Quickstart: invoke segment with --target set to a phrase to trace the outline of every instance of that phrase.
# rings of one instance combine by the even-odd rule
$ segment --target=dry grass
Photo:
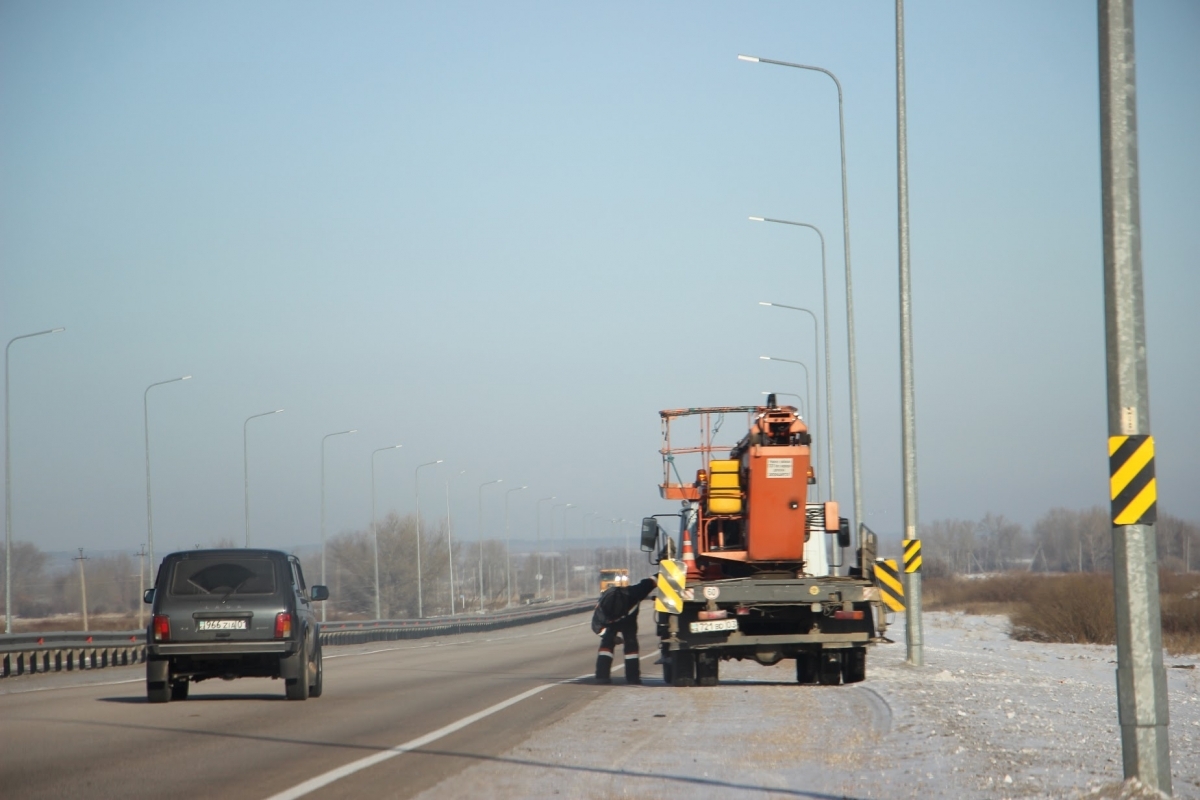
[[[1111,644],[1115,641],[1115,619],[1112,575],[1091,573],[1058,575],[1011,573],[980,579],[930,579],[922,588],[928,610],[956,610],[974,614],[1004,614],[1010,618],[1014,639],[1052,642]],[[1170,654],[1200,653],[1200,575],[1162,572],[1160,576],[1160,595],[1164,646]]]

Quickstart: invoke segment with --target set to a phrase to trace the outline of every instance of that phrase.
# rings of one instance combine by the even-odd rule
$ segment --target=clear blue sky
[[[811,233],[746,221],[753,214],[817,223],[829,241],[840,498],[849,508],[849,452],[836,95],[824,76],[735,60],[738,52],[821,65],[839,74],[845,90],[867,522],[882,533],[900,530],[900,489],[893,8],[887,2],[673,3],[2,3],[0,20],[0,339],[60,325],[69,330],[12,346],[13,536],[48,548],[137,548],[146,538],[142,392],[149,383],[189,373],[195,379],[152,390],[150,415],[157,550],[243,536],[242,420],[281,406],[285,413],[249,423],[251,518],[257,544],[287,546],[318,541],[321,436],[351,427],[359,434],[328,440],[328,531],[366,527],[370,513],[370,451],[402,441],[404,449],[378,457],[379,509],[413,510],[413,466],[442,457],[447,464],[422,471],[422,513],[445,513],[444,479],[460,470],[451,501],[459,534],[476,537],[478,484],[497,477],[531,489],[510,496],[514,532],[532,536],[534,500],[549,496],[630,521],[669,507],[657,497],[659,408],[758,402],[761,390],[804,391],[795,368],[758,361],[760,354],[809,359],[813,344],[805,317],[756,305],[761,299],[821,309],[819,250]],[[1002,513],[1027,524],[1051,507],[1105,503],[1107,475],[1095,3],[909,2],[906,7],[920,506],[921,520]],[[1196,422],[1200,225],[1200,6],[1184,0],[1140,2],[1137,11],[1141,191],[1152,410],[1162,510],[1200,520],[1200,426]],[[503,530],[502,488],[484,493],[487,533]]]

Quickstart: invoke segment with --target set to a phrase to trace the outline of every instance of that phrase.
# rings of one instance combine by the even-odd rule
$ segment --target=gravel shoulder
[[[486,759],[421,794],[420,798],[606,797],[687,798],[1041,798],[1117,797],[1122,765],[1115,693],[1115,648],[1101,646],[1044,644],[1009,640],[1007,618],[931,612],[925,615],[925,667],[905,665],[902,620],[894,635],[900,643],[872,648],[865,683],[841,687],[796,686],[793,661],[766,668],[751,662],[723,662],[720,687],[675,689],[662,685],[653,656],[644,660],[645,687],[624,687],[619,679],[588,707],[530,736],[502,757]],[[1175,798],[1200,798],[1200,657],[1167,657]],[[643,636],[642,653],[655,652],[651,638]]]

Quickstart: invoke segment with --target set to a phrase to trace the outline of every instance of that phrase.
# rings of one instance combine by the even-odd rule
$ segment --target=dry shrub
[[[1200,652],[1200,574],[1161,574],[1160,579],[1163,635],[1165,647],[1173,655]]]
[[[1013,637],[1019,640],[1074,643],[1113,644],[1116,630],[1112,578],[1108,575],[1084,573],[1048,577],[1035,582],[1030,593],[1017,611],[1010,617]]]
[[[925,607],[929,610],[964,610],[968,613],[1005,613],[1002,609],[1025,601],[1031,590],[1031,585],[1043,580],[1042,576],[1025,573],[1006,573],[984,578],[939,578],[923,581],[922,592]]]

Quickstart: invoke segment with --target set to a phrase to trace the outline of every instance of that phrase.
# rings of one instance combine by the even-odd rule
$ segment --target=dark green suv
[[[147,698],[152,704],[187,699],[190,683],[214,678],[267,677],[284,679],[287,698],[294,701],[322,695],[323,673],[318,621],[313,604],[329,598],[326,586],[306,586],[298,558],[280,551],[249,549],[214,549],[174,552],[163,558],[154,588],[147,591],[144,600],[154,606],[147,634]]]

